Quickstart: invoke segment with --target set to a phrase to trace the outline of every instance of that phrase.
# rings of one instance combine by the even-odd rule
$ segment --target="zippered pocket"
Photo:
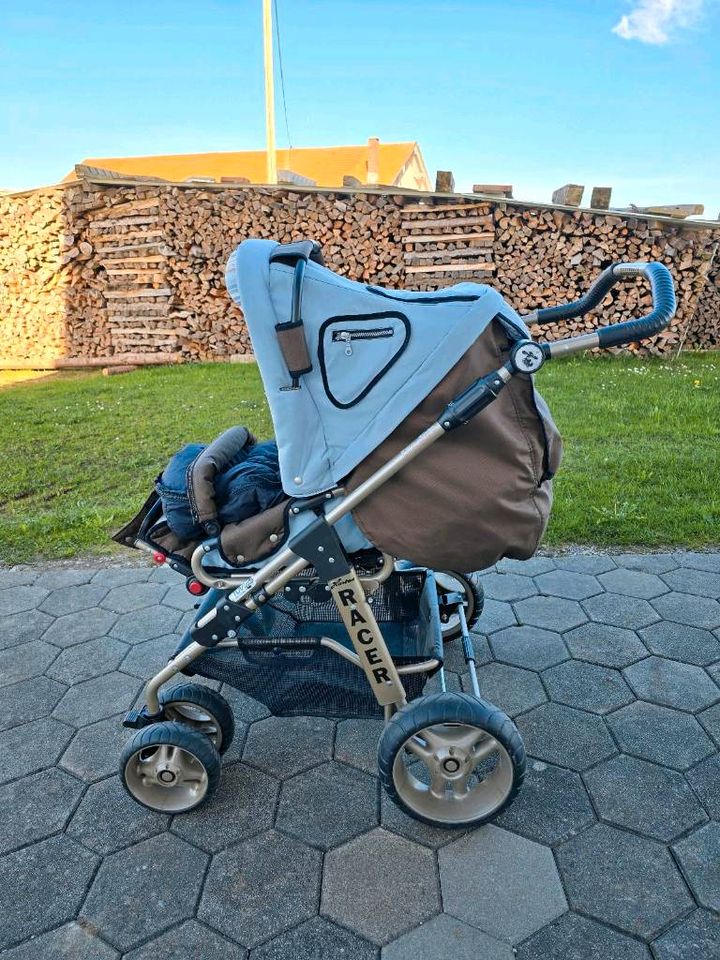
[[[331,317],[322,324],[319,333],[318,358],[325,391],[332,404],[344,410],[360,402],[382,378],[404,351],[410,336],[410,322],[404,314],[393,310],[379,313],[348,315]]]
[[[381,339],[392,338],[395,334],[395,329],[391,327],[363,330],[337,330],[332,332],[332,342],[340,342],[345,344],[345,356],[353,356],[352,341]]]

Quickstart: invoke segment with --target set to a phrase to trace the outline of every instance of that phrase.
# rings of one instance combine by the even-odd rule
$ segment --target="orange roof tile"
[[[195,177],[211,177],[218,181],[223,177],[243,177],[254,183],[266,183],[266,151],[251,151],[108,158],[91,158],[81,161],[84,165],[101,168],[130,175],[148,176],[175,182],[182,182]],[[342,185],[344,175],[356,177],[362,184],[366,183],[368,147],[364,145],[354,146],[277,149],[277,166],[279,170],[289,170],[315,181],[320,186],[333,187]],[[379,147],[379,183],[392,185],[417,147],[416,142],[390,143],[380,142]],[[63,179],[70,180],[76,177],[71,173]]]

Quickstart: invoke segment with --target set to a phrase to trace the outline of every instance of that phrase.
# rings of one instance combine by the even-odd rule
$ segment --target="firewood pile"
[[[616,260],[658,259],[667,265],[675,277],[680,308],[671,328],[642,350],[671,356],[679,347],[708,348],[720,346],[717,251],[720,229],[690,222],[524,205],[501,198],[397,194],[388,189],[328,191],[288,187],[267,188],[234,184],[192,185],[102,180],[88,176],[76,183],[20,195],[0,196],[0,364],[65,366],[148,363],[249,357],[251,348],[240,309],[230,301],[224,286],[224,267],[229,254],[245,237],[264,237],[286,242],[309,237],[319,240],[328,266],[351,279],[399,288],[436,289],[466,280],[493,284],[520,313],[579,297],[599,271]],[[543,328],[542,337],[560,337],[580,332],[600,321],[613,322],[635,316],[650,306],[642,284],[619,284],[601,308],[585,320]]]

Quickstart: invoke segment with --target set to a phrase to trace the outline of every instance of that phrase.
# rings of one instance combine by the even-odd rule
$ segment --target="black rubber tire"
[[[445,692],[425,696],[412,701],[395,713],[382,732],[378,745],[378,767],[380,781],[389,798],[409,816],[431,825],[451,829],[458,829],[477,826],[493,819],[512,803],[521,787],[526,774],[526,757],[524,745],[517,727],[505,713],[491,703],[466,693]],[[512,785],[502,804],[486,816],[463,822],[448,823],[429,819],[410,808],[396,791],[393,775],[393,767],[398,753],[409,738],[423,729],[443,723],[455,723],[471,725],[485,730],[501,744],[509,755],[513,770]]]
[[[480,576],[476,573],[461,573],[449,570],[437,571],[437,572],[452,577],[461,583],[467,600],[465,611],[468,629],[472,629],[477,623],[482,613],[484,605],[484,593]],[[442,637],[444,643],[450,642],[460,637],[462,632],[459,625],[454,628],[445,629],[441,623]],[[438,592],[442,592],[438,583]]]
[[[220,782],[222,762],[219,753],[207,736],[181,723],[163,721],[138,730],[127,742],[120,756],[120,775],[124,788],[135,801],[149,809],[166,814],[170,811],[163,807],[155,807],[147,803],[133,792],[127,784],[126,773],[129,762],[138,751],[162,745],[178,747],[192,754],[204,767],[208,780],[208,786],[204,795],[198,802],[172,813],[185,813],[204,805],[217,790]]]
[[[235,729],[234,715],[229,703],[220,693],[208,687],[194,683],[184,683],[160,692],[159,697],[160,704],[164,708],[171,704],[181,702],[191,703],[212,715],[220,734],[219,742],[214,745],[221,755],[227,751],[233,740]],[[191,720],[179,717],[171,717],[171,721],[183,723],[191,729],[195,729]]]

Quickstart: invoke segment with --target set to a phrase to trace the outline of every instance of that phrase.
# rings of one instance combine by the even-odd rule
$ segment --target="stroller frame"
[[[614,346],[636,341],[664,329],[675,311],[672,277],[661,263],[616,264],[604,271],[581,300],[571,304],[539,310],[524,320],[539,323],[580,316],[599,303],[618,279],[638,275],[650,280],[655,307],[647,317],[599,328],[596,332],[544,344],[527,339],[514,343],[508,361],[486,376],[480,377],[447,405],[439,419],[349,494],[341,487],[293,504],[292,511],[314,510],[317,517],[254,573],[238,568],[228,576],[215,576],[203,567],[203,559],[218,543],[213,538],[196,547],[191,560],[192,573],[202,585],[230,592],[212,609],[200,617],[191,630],[192,641],[145,685],[145,706],[128,714],[125,725],[141,729],[166,720],[160,688],[210,649],[236,645],[239,627],[308,567],[313,567],[333,598],[351,640],[354,652],[327,637],[320,643],[361,668],[385,716],[387,737],[396,741],[388,761],[383,759],[382,738],[379,758],[381,778],[392,799],[412,815],[427,822],[449,826],[475,825],[494,816],[514,798],[524,775],[524,753],[517,729],[503,713],[481,699],[462,593],[444,596],[444,604],[458,614],[464,652],[474,699],[486,709],[488,723],[475,723],[467,694],[438,694],[409,704],[401,675],[440,669],[441,690],[446,691],[441,662],[434,658],[407,666],[396,666],[367,597],[394,570],[394,558],[384,554],[381,568],[375,576],[360,578],[333,527],[348,513],[444,435],[467,422],[491,404],[514,375],[536,373],[548,359],[567,356],[592,348]],[[470,763],[468,728],[474,725],[485,731],[484,743],[474,741],[472,758],[475,764],[500,746],[503,794],[474,810],[471,818],[444,820],[440,795],[431,796],[436,777],[454,787],[465,776],[459,766]],[[398,754],[404,750],[432,760],[430,793],[419,807],[408,809],[399,786],[395,796],[391,788]],[[425,709],[420,725],[410,718],[413,706],[429,700],[439,701]],[[343,499],[325,513],[321,508],[338,496]],[[448,713],[449,697],[461,703]],[[196,803],[179,808],[190,810]]]

